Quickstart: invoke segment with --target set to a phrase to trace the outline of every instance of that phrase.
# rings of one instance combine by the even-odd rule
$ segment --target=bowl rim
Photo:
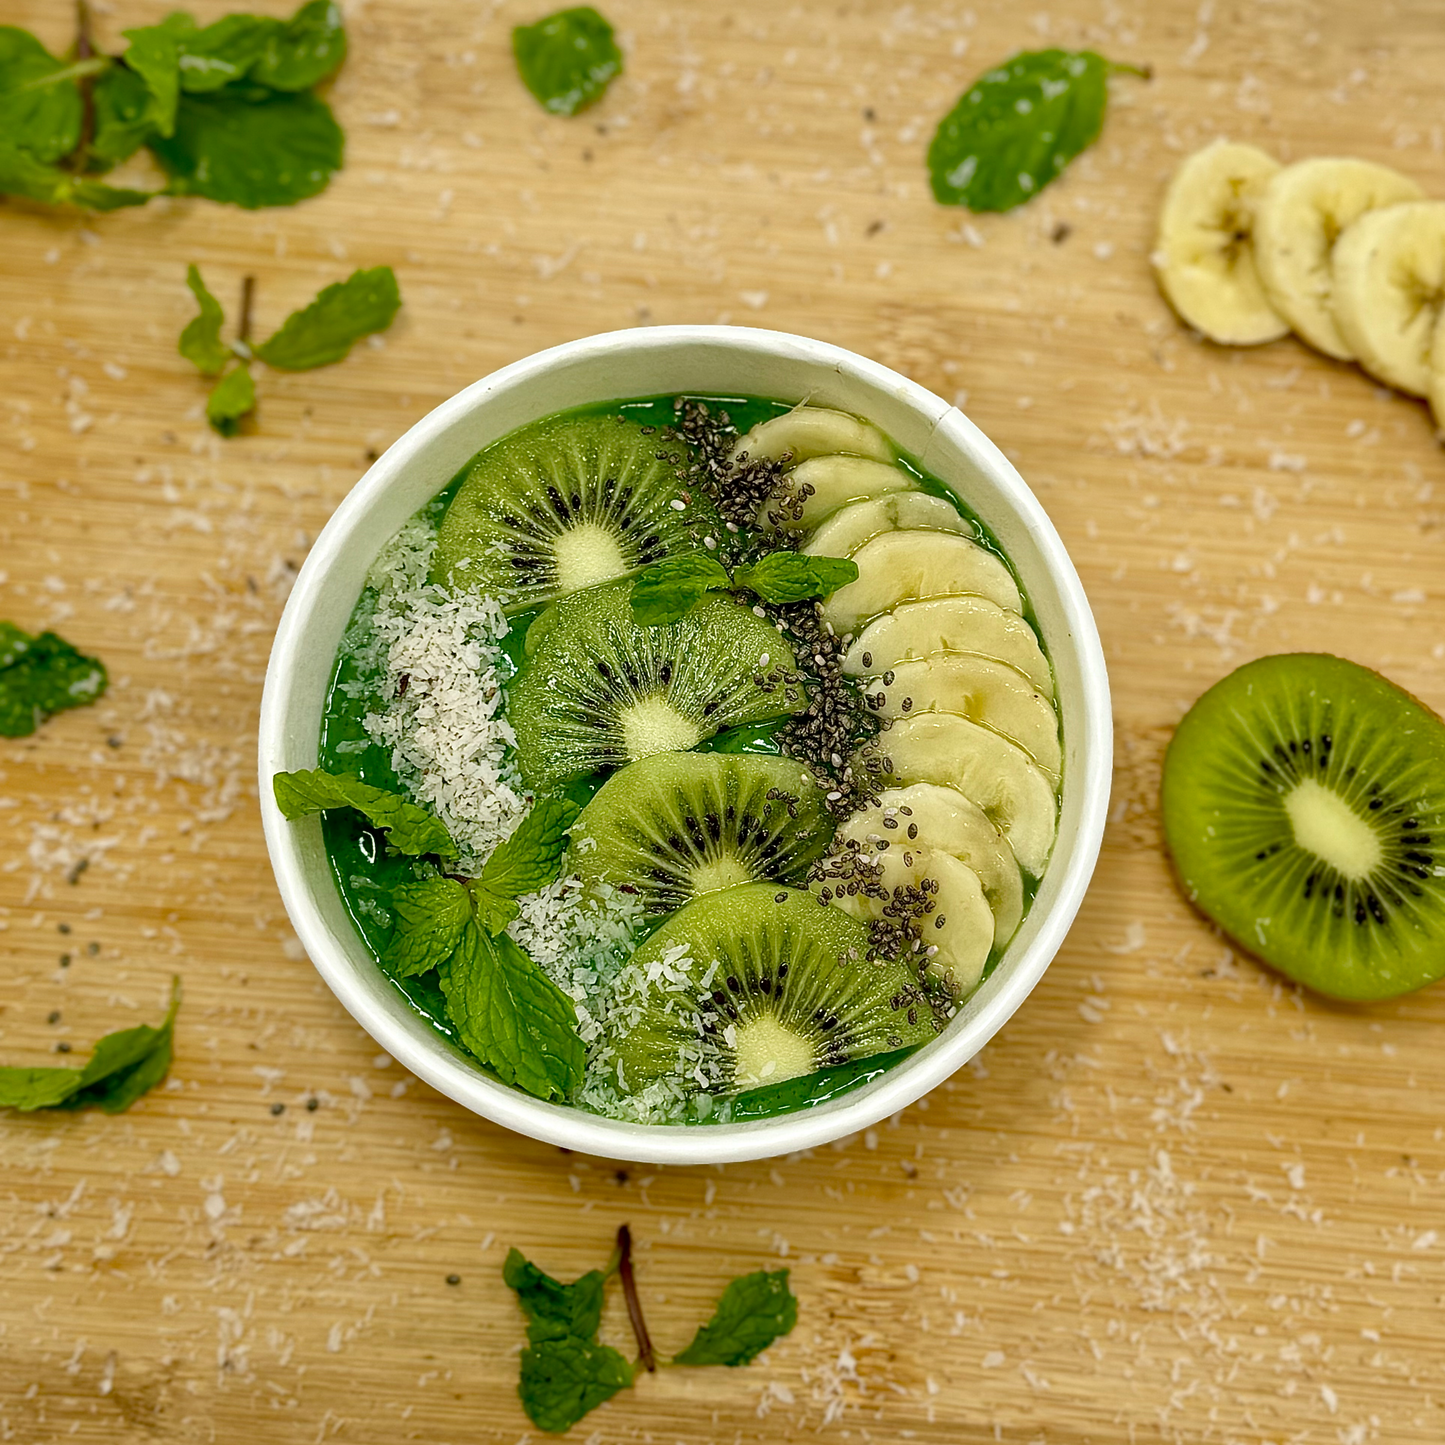
[[[259,798],[265,839],[282,901],[304,951],[333,993],[366,1032],[408,1071],[469,1110],[520,1134],[570,1150],[611,1159],[687,1165],[733,1162],[778,1156],[818,1147],[869,1127],[920,1099],[973,1058],[1018,1009],[1056,956],[1084,898],[1102,843],[1112,776],[1112,716],[1107,669],[1095,620],[1072,560],[1035,494],[995,444],[963,413],[911,379],[840,346],[785,332],[720,325],[670,325],[597,333],[532,353],[477,380],[420,418],[373,463],[332,512],[295,579],[275,635],[264,684],[258,739]],[[941,1039],[840,1100],[765,1119],[713,1125],[640,1125],[536,1099],[484,1075],[436,1034],[405,1031],[381,1009],[322,917],[307,885],[297,835],[275,804],[270,777],[284,766],[286,697],[304,655],[307,624],[332,568],[345,553],[351,534],[389,485],[451,427],[497,393],[514,389],[557,365],[625,349],[665,348],[683,342],[706,343],[832,369],[884,393],[933,421],[934,431],[950,427],[1026,528],[1057,591],[1078,670],[1085,738],[1071,777],[1082,799],[1073,846],[1051,906],[987,1005],[951,1038]]]

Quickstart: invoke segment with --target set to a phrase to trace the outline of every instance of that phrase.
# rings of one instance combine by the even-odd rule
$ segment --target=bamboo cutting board
[[[514,1395],[522,1323],[498,1273],[510,1245],[566,1278],[603,1262],[618,1223],[631,1222],[655,1338],[678,1349],[733,1273],[787,1264],[802,1306],[798,1330],[746,1371],[666,1371],[587,1419],[575,1439],[667,1445],[825,1438],[946,1442],[1439,1442],[1443,1437],[1445,987],[1376,1008],[1334,1006],[1286,987],[1222,943],[1180,899],[1160,851],[1156,809],[1160,753],[1183,708],[1232,665],[1267,652],[1325,647],[1374,666],[1445,709],[1445,459],[1422,408],[1287,340],[1250,352],[1213,349],[1184,332],[1157,295],[1146,264],[1161,187],[1180,155],[1221,133],[1291,157],[1346,152],[1393,164],[1445,197],[1445,34],[1437,2],[1056,0],[1047,10],[1010,4],[607,0],[629,68],[598,109],[570,122],[543,115],[510,68],[508,29],[539,5],[354,0],[351,57],[333,89],[350,161],[325,196],[295,209],[244,213],[195,201],[92,220],[0,204],[0,617],[60,631],[111,666],[106,700],[0,749],[0,1058],[25,1064],[158,1014],[172,972],[186,984],[171,1082],[126,1115],[0,1118],[0,1439],[22,1442],[506,1442],[530,1433]],[[809,1156],[716,1169],[623,1169],[509,1136],[404,1076],[345,1016],[300,954],[276,895],[258,830],[253,741],[266,651],[290,581],[327,516],[377,452],[460,386],[532,350],[609,327],[722,320],[807,333],[876,357],[961,405],[1013,458],[1060,528],[1094,603],[1112,674],[1118,735],[1114,809],[1096,881],[1064,951],[1017,1017],[974,1064],[888,1124]],[[1017,49],[1053,42],[1155,66],[1152,82],[1120,78],[1102,141],[1026,211],[977,218],[932,204],[921,159],[933,125],[974,75]],[[244,274],[256,276],[258,332],[358,265],[393,264],[406,304],[384,343],[312,375],[264,375],[257,433],[224,443],[204,426],[202,384],[175,352],[191,260],[232,310]],[[65,46],[68,6],[9,0],[1,17]],[[170,8],[157,0],[113,0],[101,16],[105,40]],[[616,1299],[603,1338],[628,1338]]]

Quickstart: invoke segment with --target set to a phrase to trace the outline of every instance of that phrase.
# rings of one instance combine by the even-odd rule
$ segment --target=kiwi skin
[[[1160,798],[1166,843],[1185,896],[1244,950],[1315,992],[1347,1002],[1389,999],[1445,976],[1445,874],[1437,862],[1445,848],[1445,723],[1425,705],[1378,673],[1329,654],[1299,653],[1262,658],[1236,670],[1207,691],[1181,720],[1165,756]],[[1367,872],[1343,873],[1297,841],[1285,801],[1310,780],[1347,803],[1356,820],[1346,831],[1373,843],[1376,861]]]

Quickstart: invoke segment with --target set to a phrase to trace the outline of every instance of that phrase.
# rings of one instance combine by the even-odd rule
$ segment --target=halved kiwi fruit
[[[656,754],[623,767],[604,784],[572,825],[569,869],[588,883],[604,881],[640,897],[649,913],[671,913],[697,895],[753,881],[800,882],[830,842],[834,823],[824,804],[824,792],[805,768],[788,758],[684,752]]]
[[[595,414],[547,419],[513,433],[482,452],[451,502],[441,524],[431,570],[432,582],[497,597],[506,608],[527,607],[631,572],[674,551],[703,545],[703,536],[717,535],[720,524],[705,499],[685,486],[683,476],[689,456],[683,443],[620,416]]]
[[[1289,976],[1326,995],[1349,1000],[1383,999],[1416,989],[1445,973],[1445,724],[1415,699],[1373,671],[1328,654],[1288,654],[1263,658],[1236,670],[1202,695],[1180,723],[1166,755],[1161,796],[1167,843],[1188,897],[1243,947]]]
[[[869,960],[867,929],[835,908],[822,906],[808,893],[771,884],[748,884],[699,897],[679,911],[638,949],[631,962],[647,987],[617,1042],[620,1087],[632,1095],[663,1079],[678,1079],[688,1092],[731,1093],[927,1041],[934,1033],[931,1010],[905,965]]]
[[[630,605],[631,581],[624,580],[589,589],[561,600],[534,625],[542,635],[512,684],[507,713],[517,739],[517,763],[529,787],[543,788],[663,752],[686,750],[721,730],[797,711],[807,705],[791,648],[775,626],[726,596],[710,596],[672,625],[649,627],[634,622]]]

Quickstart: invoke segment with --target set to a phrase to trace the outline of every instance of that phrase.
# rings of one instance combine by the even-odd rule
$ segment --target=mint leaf
[[[269,366],[285,371],[300,371],[340,361],[358,339],[388,327],[402,303],[394,274],[390,266],[379,266],[370,270],[356,270],[348,280],[325,287],[306,308],[293,312],[273,336],[255,349],[255,355]]]
[[[174,1020],[180,1003],[179,979],[173,981],[171,1005],[160,1027],[143,1025],[104,1036],[96,1045],[91,1058],[83,1069],[55,1068],[0,1068],[0,1107],[10,1107],[25,1112],[48,1107],[81,1108],[95,1106],[111,1114],[123,1111],[166,1076],[171,1059]]]
[[[441,965],[456,949],[464,929],[473,916],[467,888],[455,879],[436,877],[396,887],[391,896],[391,908],[397,916],[396,929],[381,955],[382,965],[395,977],[402,978],[422,974]]]
[[[0,194],[19,196],[45,204],[74,206],[101,212],[145,204],[154,193],[113,187],[40,162],[28,152],[7,147],[8,138],[0,134]]]
[[[27,151],[38,162],[53,162],[69,154],[79,142],[82,122],[82,101],[73,77],[77,70],[51,55],[31,33],[14,26],[0,26],[0,146]]]
[[[130,43],[122,59],[125,67],[143,81],[151,97],[149,118],[160,136],[171,136],[174,131],[179,92],[179,51],[175,31],[164,24],[126,30],[121,33]]]
[[[604,1300],[605,1273],[598,1270],[589,1271],[570,1284],[563,1284],[531,1264],[517,1249],[511,1248],[503,1267],[504,1282],[517,1293],[519,1304],[528,1318],[528,1339],[533,1344],[569,1336],[584,1340],[592,1340],[599,1330]]]
[[[789,1270],[760,1271],[731,1280],[716,1307],[713,1318],[699,1329],[691,1344],[674,1358],[674,1364],[744,1366],[777,1338],[790,1333],[797,1321],[797,1303],[788,1286]]]
[[[525,1412],[538,1429],[562,1434],[592,1410],[633,1383],[633,1367],[616,1349],[569,1335],[531,1346],[522,1352],[518,1392]]]
[[[314,85],[340,66],[347,53],[347,38],[339,5],[332,0],[313,0],[299,8],[290,20],[269,35],[263,53],[251,72],[251,79],[279,91],[299,91]]]
[[[858,577],[858,565],[847,559],[808,556],[788,551],[777,551],[764,556],[753,566],[740,569],[733,575],[735,584],[749,589],[768,602],[783,604],[826,595]]]
[[[244,14],[231,14],[203,28],[186,28],[183,22],[190,18],[173,14],[164,24],[177,41],[179,57],[179,82],[181,90],[193,94],[209,93],[244,78],[261,59],[274,34],[283,28],[279,20]]]
[[[669,625],[679,620],[711,590],[724,589],[731,585],[727,571],[711,556],[703,551],[670,556],[642,570],[634,580],[630,596],[633,618],[641,626]]]
[[[207,400],[206,414],[210,425],[223,436],[232,437],[239,433],[241,419],[255,409],[256,400],[253,380],[247,366],[243,362],[216,384]]]
[[[241,84],[204,95],[182,95],[178,108],[174,136],[150,141],[151,149],[170,178],[170,194],[199,196],[249,209],[290,204],[322,192],[342,162],[345,138],[326,104],[310,93],[283,94]]]
[[[493,853],[486,862],[479,881],[483,888],[508,900],[550,885],[559,875],[568,830],[580,812],[578,804],[567,798],[539,798],[518,827]]]
[[[320,769],[275,774],[272,787],[278,807],[286,818],[293,820],[336,807],[350,807],[362,813],[374,827],[388,831],[387,842],[397,851],[411,855],[434,854],[443,858],[456,858],[457,848],[443,824],[426,810],[393,793],[367,784],[353,774],[332,774]]]
[[[519,907],[512,897],[498,893],[478,882],[472,882],[469,890],[474,904],[477,922],[486,933],[494,937],[501,933],[520,913]]]
[[[221,341],[220,335],[225,316],[222,306],[205,285],[196,265],[190,264],[187,274],[187,284],[199,304],[200,314],[191,320],[182,331],[178,345],[179,352],[194,364],[206,376],[219,374],[233,355],[232,349]]]
[[[492,940],[476,925],[467,927],[455,952],[438,972],[450,1017],[464,1046],[504,1080],[540,1098],[567,1097],[581,1082],[586,1059],[578,1033],[575,1005],[505,933]]]
[[[11,662],[0,664],[0,736],[15,737],[29,736],[48,715],[94,702],[105,692],[109,680],[104,665],[97,659],[83,654],[53,632],[47,632],[32,638],[9,623],[0,635],[0,656],[10,656]]]
[[[928,150],[927,162],[935,199],[942,204],[963,205],[976,212],[1009,210],[1030,199],[1057,177],[1064,167],[1099,136],[1107,104],[1107,75],[1114,66],[1093,51],[1044,50],[1020,53],[978,79],[942,120]]]
[[[86,152],[91,164],[107,168],[126,159],[153,137],[173,134],[179,89],[177,45],[174,34],[163,25],[123,31],[130,44],[122,60],[99,77],[92,88],[93,132]]]
[[[612,27],[592,6],[563,9],[528,26],[513,28],[512,45],[519,74],[528,91],[550,112],[568,117],[594,103],[622,69],[622,56],[616,44]]]

